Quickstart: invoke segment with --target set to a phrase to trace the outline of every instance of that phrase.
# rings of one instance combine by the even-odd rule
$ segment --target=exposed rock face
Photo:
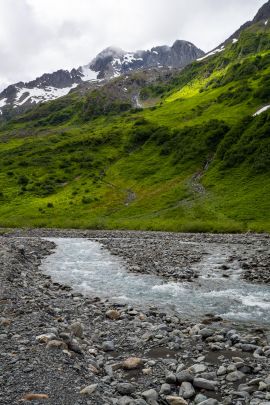
[[[196,47],[191,42],[177,40],[171,47],[167,46],[159,46],[146,51],[138,51],[134,53],[130,52],[126,52],[120,49],[114,48],[108,48],[101,52],[90,64],[90,68],[98,73],[98,78],[108,78],[117,76],[133,70],[157,67],[166,67],[179,68],[183,67],[194,60],[204,55],[204,52]]]
[[[253,20],[254,23],[258,22],[262,20],[268,20],[266,19],[270,18],[270,0],[261,7]]]
[[[192,44],[186,41],[177,40],[172,47],[166,46],[161,46],[153,48],[149,51],[126,52],[118,48],[111,47],[107,48],[97,55],[89,64],[70,71],[66,70],[59,70],[50,74],[44,74],[40,77],[27,83],[21,82],[8,86],[0,95],[0,115],[6,115],[9,110],[16,108],[19,113],[32,106],[39,103],[49,101],[64,96],[80,84],[92,82],[99,80],[107,80],[138,69],[161,68],[181,68],[199,57],[203,56],[204,52],[197,48]]]

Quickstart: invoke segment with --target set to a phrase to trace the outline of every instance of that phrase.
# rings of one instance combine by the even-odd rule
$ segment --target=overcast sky
[[[89,63],[94,56],[105,47],[112,45],[128,50],[146,49],[158,45],[166,44],[170,45],[177,39],[189,40],[202,49],[208,52],[233,33],[241,24],[253,18],[260,6],[264,4],[267,0],[0,0],[0,88],[18,81],[28,81],[46,72],[50,72],[62,68],[68,69]]]

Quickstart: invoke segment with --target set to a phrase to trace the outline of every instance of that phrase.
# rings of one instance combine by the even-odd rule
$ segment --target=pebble
[[[129,395],[133,393],[136,389],[136,388],[133,384],[129,383],[118,383],[116,387],[117,391],[122,395]]]
[[[102,344],[102,349],[106,352],[114,351],[115,349],[114,342],[110,341],[104,341]]]
[[[207,389],[205,390],[215,391],[218,383],[215,381],[211,381],[201,378],[194,378],[194,379],[193,383],[194,387],[198,388]]]
[[[67,347],[66,343],[60,340],[51,340],[47,343],[46,348],[49,349],[63,349],[61,350],[67,349]]]
[[[201,394],[197,394],[194,400],[194,402],[196,405],[199,404],[208,399],[205,395]]]
[[[243,379],[245,376],[245,374],[240,371],[235,371],[233,372],[232,372],[228,374],[227,373],[226,380],[232,382],[233,382]]]
[[[109,309],[106,313],[106,317],[112,320],[117,320],[119,319],[121,315],[119,311],[112,309],[110,311]]]
[[[157,401],[158,399],[158,395],[157,391],[153,389],[149,389],[149,390],[142,392],[142,396],[147,402],[152,401]]]
[[[79,322],[78,321],[73,323],[72,323],[70,327],[71,330],[74,336],[81,338],[83,338],[83,325]]]
[[[177,383],[181,384],[183,382],[193,382],[194,377],[193,376],[188,370],[184,370],[179,373],[176,374],[176,379]]]
[[[40,335],[36,337],[36,341],[39,343],[43,343],[47,344],[49,341],[53,340],[57,340],[57,336],[55,334],[51,333],[50,334],[46,334]]]
[[[127,370],[131,370],[139,368],[143,365],[143,362],[141,358],[133,357],[131,357],[122,362],[122,367]]]
[[[171,392],[171,385],[166,383],[162,384],[160,391],[160,394],[169,395]]]
[[[84,388],[80,391],[80,394],[83,395],[89,396],[93,394],[96,390],[98,386],[97,384],[93,384],[91,385],[90,385]]]
[[[181,385],[179,392],[179,396],[185,398],[183,399],[188,399],[192,398],[195,394],[195,391],[191,383],[187,382],[183,382]]]
[[[188,403],[184,398],[173,396],[167,396],[166,398],[167,402],[171,405],[188,405]]]

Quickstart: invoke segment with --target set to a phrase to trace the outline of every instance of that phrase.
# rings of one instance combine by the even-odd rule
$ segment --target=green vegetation
[[[115,228],[207,232],[225,232],[270,231],[270,110],[253,118],[254,113],[265,105],[270,104],[270,28],[259,23],[245,30],[237,43],[227,45],[225,51],[190,65],[168,81],[142,87],[140,98],[147,104],[148,99],[160,99],[154,108],[133,109],[127,99],[119,98],[110,85],[99,88],[82,96],[75,91],[65,97],[36,107],[27,113],[4,123],[0,131],[0,227],[16,227]]]

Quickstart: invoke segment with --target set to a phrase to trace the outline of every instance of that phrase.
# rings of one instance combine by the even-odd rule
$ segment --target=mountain
[[[124,52],[114,49],[95,59],[91,65],[99,76],[115,78],[80,83],[68,94],[57,99],[36,105],[24,112],[2,122],[0,129],[0,225],[8,227],[39,227],[145,229],[198,232],[270,232],[270,25],[268,21],[269,1],[259,12],[255,18],[208,55],[201,55],[195,61],[180,69],[153,67],[139,68],[119,76],[115,69],[126,69]]]
[[[263,25],[267,26],[270,21],[270,1],[269,1],[263,5],[259,10],[253,19],[253,20],[249,21],[244,24],[232,35],[223,43],[215,49],[219,49],[232,41],[236,41],[244,30],[252,26],[257,23],[261,23]]]
[[[85,82],[93,82],[103,80],[107,80],[120,75],[141,69],[158,68],[182,68],[194,60],[204,55],[204,52],[197,48],[191,42],[177,40],[171,47],[167,46],[161,46],[153,48],[149,51],[126,52],[120,49],[111,47],[104,50],[95,57],[89,64],[70,71],[64,70],[59,70],[50,74],[45,74],[38,78],[27,83],[20,82],[9,86],[0,93],[0,114],[17,108],[17,113],[22,112],[35,104],[55,99],[64,96],[79,85]]]
[[[171,47],[167,46],[160,46],[152,48],[150,51],[138,51],[134,53],[129,52],[127,53],[120,49],[110,47],[101,52],[89,65],[90,69],[98,73],[97,78],[107,78],[116,77],[134,70],[158,67],[181,68],[200,57],[204,55],[204,52],[197,48],[190,42],[177,40]]]

